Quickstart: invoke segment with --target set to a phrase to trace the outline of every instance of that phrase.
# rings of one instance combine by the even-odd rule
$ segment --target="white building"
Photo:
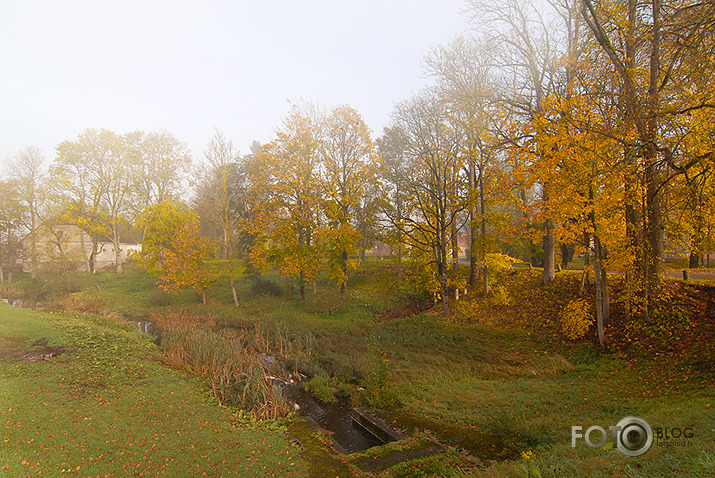
[[[44,227],[39,232],[37,242],[38,261],[41,266],[50,264],[59,265],[64,269],[87,270],[92,250],[92,242],[90,236],[75,225],[56,225],[49,227]],[[98,243],[95,255],[95,271],[115,267],[117,258],[123,265],[133,254],[141,251],[141,244],[134,242],[123,242],[119,244],[119,255],[115,255],[114,244],[110,241],[102,241]],[[25,258],[22,269],[29,272],[31,265],[29,239],[24,240]]]

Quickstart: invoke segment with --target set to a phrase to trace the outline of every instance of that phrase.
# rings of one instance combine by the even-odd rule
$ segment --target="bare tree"
[[[376,139],[376,143],[379,154],[379,168],[378,172],[381,198],[378,208],[383,230],[382,237],[395,249],[398,265],[398,280],[402,281],[402,259],[405,252],[406,242],[406,237],[403,231],[406,218],[411,216],[409,193],[410,164],[407,155],[407,136],[400,127],[385,127],[382,136]]]
[[[28,146],[14,156],[9,169],[10,175],[16,180],[17,195],[29,214],[29,222],[27,226],[30,245],[31,279],[35,280],[38,267],[37,237],[39,225],[39,212],[41,205],[41,190],[43,178],[43,167],[44,159],[38,147]]]
[[[486,191],[485,185],[498,169],[495,151],[498,141],[495,130],[504,129],[494,127],[500,115],[496,110],[496,93],[493,89],[494,82],[494,46],[484,38],[474,38],[462,35],[446,46],[437,49],[426,59],[427,71],[438,79],[437,87],[438,93],[447,106],[449,115],[462,137],[461,165],[468,179],[470,228],[470,262],[469,285],[475,285],[479,272],[482,277],[482,293],[488,295],[489,274],[486,261],[487,243],[487,223],[488,217],[487,204],[497,196]]]
[[[458,137],[444,105],[433,91],[427,91],[422,94],[398,105],[392,116],[396,127],[403,131],[406,139],[406,149],[410,173],[406,184],[411,204],[412,214],[403,217],[398,225],[404,235],[408,237],[411,246],[432,258],[442,298],[445,315],[450,316],[448,273],[452,243],[451,238],[454,233],[453,226],[467,206],[463,189],[464,178],[460,175],[457,161]]]
[[[221,230],[223,246],[228,265],[230,284],[234,306],[240,307],[235,287],[235,277],[233,261],[233,245],[232,240],[235,234],[236,224],[232,212],[233,197],[237,180],[237,170],[240,157],[231,140],[225,137],[223,133],[217,130],[211,138],[204,152],[206,163],[202,175],[201,193],[203,196],[202,203],[209,220]]]

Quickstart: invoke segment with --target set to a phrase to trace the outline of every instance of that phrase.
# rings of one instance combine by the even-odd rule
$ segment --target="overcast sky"
[[[167,130],[189,145],[196,159],[202,159],[202,150],[216,127],[222,130],[244,154],[253,140],[267,143],[289,110],[290,102],[311,101],[325,108],[348,103],[362,114],[376,138],[383,130],[394,104],[407,98],[427,83],[421,67],[422,58],[434,47],[446,44],[468,27],[460,13],[464,0],[15,0],[1,0],[0,5],[0,161],[4,163],[27,145],[39,146],[48,162],[54,159],[56,145],[63,140],[74,140],[83,129],[104,127],[120,133],[136,130]]]

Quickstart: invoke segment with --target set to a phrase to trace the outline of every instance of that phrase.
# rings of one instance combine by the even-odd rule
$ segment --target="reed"
[[[214,331],[193,323],[192,324],[171,322],[164,331],[163,342],[167,360],[176,367],[207,377],[213,394],[221,404],[245,410],[255,419],[273,419],[286,416],[290,410],[282,390],[274,384],[259,353],[247,347],[243,337],[227,330]]]

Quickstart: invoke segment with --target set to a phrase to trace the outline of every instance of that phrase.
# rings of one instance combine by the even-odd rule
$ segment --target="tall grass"
[[[299,360],[309,358],[315,356],[316,337],[310,330],[292,331],[287,327],[279,323],[271,327],[262,326],[259,322],[254,322],[254,344],[259,351],[277,356],[285,360]]]
[[[220,403],[247,411],[255,419],[274,419],[288,415],[289,407],[281,389],[274,384],[263,360],[257,351],[247,347],[243,337],[229,330],[214,331],[192,323],[171,323],[163,332],[163,345],[167,359],[173,365],[208,378],[214,395]]]

